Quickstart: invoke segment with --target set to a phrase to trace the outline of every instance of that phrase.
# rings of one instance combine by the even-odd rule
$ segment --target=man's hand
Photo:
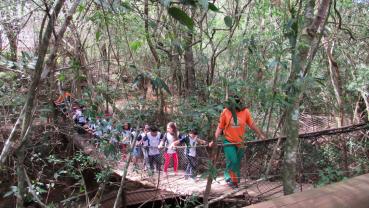
[[[263,133],[261,133],[258,135],[261,140],[265,140],[266,139],[266,135]]]
[[[213,141],[212,141],[207,145],[211,148],[217,144]]]

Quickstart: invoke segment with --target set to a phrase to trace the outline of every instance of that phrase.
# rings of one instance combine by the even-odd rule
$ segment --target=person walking
[[[245,148],[244,145],[244,136],[246,132],[246,125],[250,127],[257,135],[261,139],[265,139],[265,135],[257,126],[253,121],[250,111],[245,107],[238,96],[234,94],[227,102],[227,107],[223,111],[220,116],[218,126],[215,132],[214,140],[209,143],[209,146],[212,147],[215,145],[216,141],[223,132],[224,138],[222,142],[226,161],[226,167],[224,172],[224,176],[225,180],[229,186],[233,188],[237,188],[240,181],[240,175],[241,161],[243,157]]]
[[[167,125],[167,131],[164,135],[162,140],[159,146],[160,149],[164,147],[165,147],[164,160],[164,172],[167,177],[168,175],[168,168],[171,160],[173,159],[173,167],[175,175],[177,175],[178,165],[178,155],[176,149],[172,144],[178,140],[181,139],[182,135],[179,132],[175,123],[170,121]]]
[[[185,178],[186,180],[190,177],[194,180],[196,180],[198,162],[197,157],[196,149],[198,144],[202,144],[203,145],[207,143],[205,140],[200,139],[198,135],[198,131],[195,129],[191,129],[187,135],[183,137],[179,140],[175,141],[172,145],[175,146],[179,144],[184,144],[186,145],[185,154],[187,161],[185,174]]]
[[[149,128],[149,132],[147,132],[143,139],[143,146],[147,152],[149,165],[151,173],[154,173],[155,169],[154,168],[154,164],[155,164],[157,172],[161,171],[161,162],[160,151],[158,147],[160,143],[161,139],[161,135],[157,128],[155,126],[151,126],[147,128]]]

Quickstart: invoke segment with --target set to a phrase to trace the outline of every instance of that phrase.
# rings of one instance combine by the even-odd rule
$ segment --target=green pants
[[[224,147],[224,151],[226,162],[226,166],[225,170],[224,175],[225,180],[227,181],[231,180],[234,183],[239,183],[241,175],[240,176],[241,161],[243,157],[244,153],[244,148],[240,148],[235,145],[225,145]],[[226,140],[224,140],[223,144],[232,144]]]

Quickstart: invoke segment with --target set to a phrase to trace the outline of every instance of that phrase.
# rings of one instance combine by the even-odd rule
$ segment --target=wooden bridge
[[[369,174],[364,175],[358,176],[341,182],[310,190],[278,198],[268,201],[249,206],[246,207],[250,208],[297,208],[308,207],[331,208],[369,208]]]
[[[272,165],[270,173],[276,177],[270,180],[257,181],[263,174],[263,166],[270,156],[270,154],[275,147],[278,139],[258,142],[251,142],[247,144],[248,149],[247,156],[244,160],[243,174],[240,185],[246,188],[235,191],[227,186],[222,175],[212,182],[210,198],[217,198],[231,192],[235,192],[232,197],[245,202],[249,204],[272,199],[277,200],[266,203],[260,203],[260,207],[275,207],[287,206],[288,207],[302,207],[297,205],[306,202],[315,203],[316,193],[313,183],[316,178],[317,169],[322,168],[317,166],[316,161],[306,162],[310,157],[314,157],[315,148],[333,142],[340,142],[333,139],[336,135],[340,135],[340,138],[355,139],[359,140],[363,131],[368,128],[367,124],[359,125],[310,133],[301,135],[300,153],[299,162],[301,166],[298,169],[299,173],[297,191],[304,191],[300,195],[283,197],[282,185],[279,179],[280,171],[280,165],[282,159],[280,149]],[[184,196],[195,195],[201,197],[205,189],[207,181],[205,178],[198,177],[194,180],[185,180],[183,171],[179,171],[177,175],[173,173],[166,176],[157,173],[150,175],[145,171],[135,169],[133,166],[129,166],[126,178],[131,181],[135,181],[159,191],[150,200],[154,201],[176,196]],[[71,132],[73,136],[74,143],[87,154],[95,158],[100,164],[102,168],[110,166],[115,174],[122,176],[124,169],[124,162],[117,162],[112,160],[108,160],[91,142],[91,136],[87,134],[83,135]],[[349,190],[364,190],[367,179],[368,175],[364,175],[357,179],[351,179],[355,181]],[[355,152],[345,157],[367,157],[367,150],[361,152]],[[203,165],[208,159],[205,149],[203,149],[199,155]],[[222,166],[222,162],[225,158],[220,157],[218,166]],[[321,207],[330,207],[329,204],[325,205],[323,199]],[[324,191],[327,196],[333,193]],[[367,198],[368,206],[369,208],[369,198]],[[340,194],[345,194],[342,192],[336,192]],[[364,181],[361,185],[359,181]],[[296,203],[291,201],[297,200]],[[330,197],[338,197],[334,195]],[[336,188],[339,190],[343,188]]]
[[[165,191],[165,193],[171,193],[178,196],[183,196],[194,195],[202,197],[204,191],[208,180],[199,176],[195,180],[191,179],[185,179],[183,170],[179,170],[176,176],[173,172],[169,172],[168,176],[164,176],[163,172],[160,174],[156,173],[152,175],[148,174],[148,172],[140,170],[135,170],[134,166],[129,166],[128,173],[126,177],[129,181],[133,181],[141,183],[143,185]],[[87,154],[95,158],[98,162],[101,168],[105,168],[110,167],[116,175],[123,176],[125,162],[116,162],[108,161],[104,155],[95,148],[95,146],[90,143],[91,139],[88,135],[82,135],[75,133],[73,135],[73,140],[76,145]],[[241,179],[240,186],[246,186],[250,188],[242,190],[232,195],[235,196],[241,196],[245,194],[252,197],[257,197],[272,190],[269,194],[274,197],[283,196],[281,182],[277,181],[274,182],[270,181],[257,182],[256,180],[246,179]],[[233,191],[226,183],[222,175],[212,182],[212,185],[210,198],[219,197],[225,193]],[[308,184],[303,184],[303,190],[312,188],[312,185]],[[161,199],[160,194],[156,198]]]

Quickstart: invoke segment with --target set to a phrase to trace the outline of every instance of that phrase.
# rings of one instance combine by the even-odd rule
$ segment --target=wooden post
[[[204,208],[208,208],[209,197],[211,189],[212,182],[213,180],[213,176],[209,173],[207,180],[207,183],[206,188],[204,192],[203,203],[204,204],[203,206]],[[220,152],[220,148],[216,145],[211,150],[211,154],[213,159],[212,159],[211,163],[211,167],[215,167],[216,166],[216,162]]]

